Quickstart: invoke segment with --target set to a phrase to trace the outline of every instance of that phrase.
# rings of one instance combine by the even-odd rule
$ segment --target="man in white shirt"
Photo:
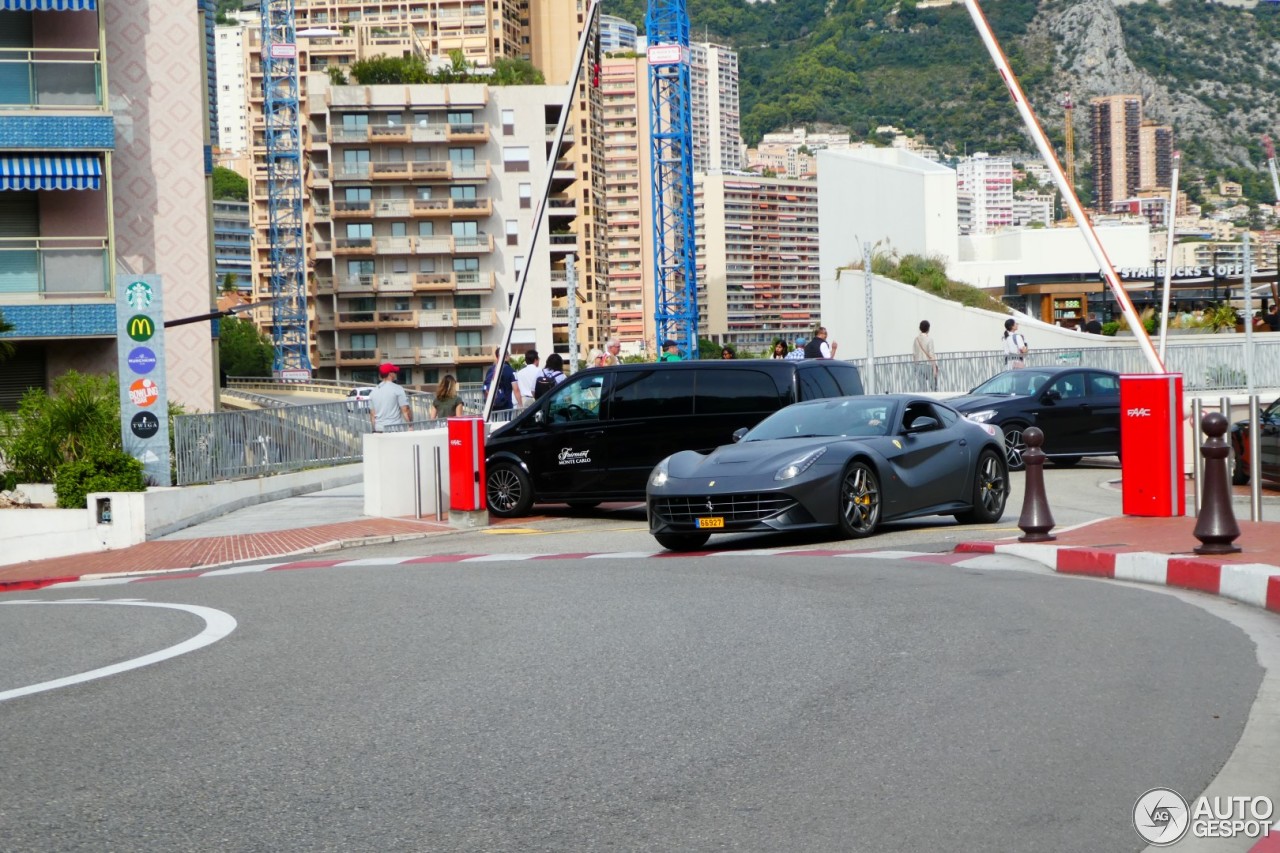
[[[516,379],[523,402],[527,404],[534,401],[534,386],[542,370],[540,363],[540,356],[536,350],[530,349],[525,354],[525,366],[515,373]]]
[[[403,427],[411,422],[411,412],[404,389],[396,384],[398,369],[393,363],[383,363],[379,370],[382,380],[368,395],[368,408],[373,432],[386,432],[388,427]]]

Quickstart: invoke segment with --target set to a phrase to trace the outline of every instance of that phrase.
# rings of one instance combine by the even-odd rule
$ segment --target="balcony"
[[[491,272],[458,272],[454,274],[456,279],[456,289],[460,292],[472,293],[481,292],[492,292],[496,283],[496,273]]]
[[[412,288],[414,292],[452,292],[456,286],[455,274],[445,272],[441,273],[419,273],[414,276]]]
[[[106,237],[21,238],[0,238],[0,292],[7,295],[30,294],[47,299],[94,296],[103,297],[110,295],[110,280]]]
[[[412,201],[412,215],[420,217],[446,217],[463,216],[472,217],[491,216],[493,208],[491,199],[485,198],[478,199],[421,199]]]
[[[417,325],[413,311],[361,311],[359,312],[342,312],[337,314],[334,326],[339,329],[380,328],[411,328]]]
[[[493,352],[493,347],[489,346],[480,346],[476,347],[456,347],[456,363],[463,364],[491,363],[494,357]]]
[[[470,236],[457,236],[453,238],[453,252],[458,253],[471,254],[492,252],[494,247],[493,235],[478,234]]]
[[[352,217],[363,218],[368,218],[372,216],[373,208],[373,201],[338,201],[333,204],[334,218],[348,218]]]
[[[38,110],[43,109],[57,110],[102,109],[104,105],[101,82],[102,66],[97,49],[44,48],[0,49],[0,109]]]
[[[486,142],[489,137],[489,127],[487,123],[464,124],[448,124],[446,138],[448,142]]]
[[[346,367],[376,366],[381,361],[382,357],[378,349],[339,349],[334,355],[335,366]]]
[[[334,241],[332,252],[336,255],[360,254],[367,255],[374,251],[373,246],[374,242],[372,238],[339,238]],[[317,253],[321,250],[317,244]]]

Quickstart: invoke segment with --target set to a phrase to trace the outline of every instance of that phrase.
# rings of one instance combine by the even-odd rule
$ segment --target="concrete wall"
[[[1098,272],[1099,267],[1078,228],[1045,228],[1041,229],[1013,229],[994,234],[961,236],[958,245],[959,255],[948,266],[949,275],[959,281],[1003,293],[1006,275],[1024,276]],[[1151,261],[1151,241],[1149,227],[1145,222],[1099,226],[1096,233],[1114,267],[1147,266]]]
[[[439,428],[398,433],[366,434],[363,439],[364,514],[373,517],[400,517],[413,516],[420,510],[424,517],[434,517],[441,502],[446,512],[449,506],[449,470],[447,429]],[[440,459],[440,485],[436,487],[435,452],[438,448]],[[438,494],[443,496],[443,502],[437,499]]]

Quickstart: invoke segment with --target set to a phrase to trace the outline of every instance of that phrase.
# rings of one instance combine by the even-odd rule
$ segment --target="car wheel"
[[[1021,422],[1011,422],[1003,426],[1005,444],[1006,458],[1008,469],[1012,471],[1019,471],[1024,469],[1025,465],[1023,458],[1026,448],[1023,436],[1024,431],[1028,428],[1028,424]]]
[[[566,503],[570,508],[582,510],[595,508],[602,502],[598,500],[574,500],[570,501],[566,501]]]
[[[839,525],[845,536],[851,538],[863,538],[874,533],[880,522],[882,501],[878,478],[873,467],[866,462],[854,462],[845,471],[840,483],[839,508],[840,514]]]
[[[1055,466],[1060,467],[1069,468],[1075,466],[1081,461],[1082,457],[1077,455],[1078,456],[1063,456],[1050,458]]]
[[[992,449],[986,449],[981,453],[975,471],[971,510],[954,515],[959,522],[968,524],[993,523],[1000,520],[1003,515],[1009,492],[1009,485],[1006,460],[1000,458],[1000,454]]]
[[[486,480],[486,490],[489,512],[497,517],[506,518],[522,516],[528,513],[533,503],[533,491],[531,481],[527,473],[517,466],[509,463],[499,463],[488,469]]]
[[[711,534],[702,532],[694,533],[675,533],[666,532],[662,533],[655,533],[654,537],[661,546],[671,551],[691,551],[702,547],[708,540]]]

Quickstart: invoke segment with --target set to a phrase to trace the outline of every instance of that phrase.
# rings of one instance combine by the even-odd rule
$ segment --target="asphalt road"
[[[81,684],[0,702],[0,851],[568,851],[1139,850],[1129,813],[1137,796],[1155,785],[1199,792],[1235,748],[1262,677],[1250,638],[1239,628],[1171,595],[1001,568],[977,569],[862,558],[776,557],[561,559],[385,567],[370,550],[356,566],[158,581],[75,593],[207,607],[236,620],[229,635],[191,653]],[[205,618],[189,611],[89,603],[43,604],[0,602],[0,697],[14,688],[157,651],[207,630]],[[45,591],[20,601],[68,600],[68,592]],[[557,520],[587,528],[615,523],[606,518]],[[518,533],[485,542],[535,541]]]

